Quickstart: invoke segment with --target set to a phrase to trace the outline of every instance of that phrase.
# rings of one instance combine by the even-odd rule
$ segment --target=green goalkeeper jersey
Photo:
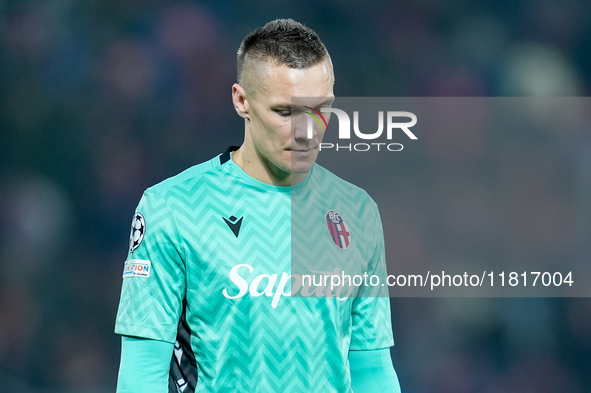
[[[365,281],[354,280],[365,274],[379,277],[381,288],[385,274],[383,232],[376,204],[364,191],[340,179],[316,163],[304,181],[291,187],[274,186],[259,182],[245,173],[232,159],[229,151],[146,190],[133,218],[129,253],[124,267],[122,291],[116,322],[115,333],[175,343],[169,382],[170,392],[351,392],[348,351],[386,348],[393,345],[389,298]],[[319,281],[328,274],[353,277],[353,284],[346,289],[320,285]],[[317,281],[305,278],[307,272],[318,277]]]

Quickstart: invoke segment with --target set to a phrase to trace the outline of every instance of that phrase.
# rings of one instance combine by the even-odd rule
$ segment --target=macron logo
[[[222,217],[223,218],[225,222],[232,231],[236,237],[237,238],[238,237],[241,226],[243,219],[243,217],[237,218],[233,215],[228,218]]]

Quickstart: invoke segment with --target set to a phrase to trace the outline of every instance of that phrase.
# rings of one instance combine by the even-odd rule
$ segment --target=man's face
[[[269,61],[262,64],[255,72],[253,80],[256,86],[253,92],[246,91],[246,100],[248,104],[248,117],[245,144],[255,152],[260,165],[274,178],[281,179],[293,175],[292,182],[298,182],[307,174],[316,160],[325,130],[315,122],[315,136],[308,140],[307,129],[307,109],[292,105],[292,97],[310,97],[301,104],[317,109],[330,106],[334,98],[333,89],[334,79],[331,64],[326,60],[305,69],[295,69]]]

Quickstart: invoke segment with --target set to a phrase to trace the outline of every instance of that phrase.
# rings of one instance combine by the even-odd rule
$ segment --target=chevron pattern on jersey
[[[367,274],[369,276],[375,275],[380,285],[375,287],[347,285],[342,288],[340,294],[367,297],[375,296],[388,297],[388,288],[385,284],[386,280],[385,249],[381,222],[376,204],[363,190],[345,182],[321,167],[315,167],[317,176],[313,177],[307,187],[293,194],[292,201],[292,273],[305,274],[310,270],[346,274],[350,276]],[[337,211],[348,225],[350,246],[346,249],[339,249],[332,240],[325,222],[328,211]],[[336,294],[336,290],[324,286],[315,289],[317,293]]]
[[[307,261],[306,267],[318,268],[320,258],[335,267],[344,254],[327,238],[324,206],[319,200],[318,189],[308,196],[305,221],[292,220],[292,199],[297,192],[287,187],[276,187],[260,183],[247,175],[231,160],[219,166],[212,160],[147,190],[137,210],[146,218],[145,239],[129,258],[150,260],[153,270],[149,277],[125,278],[117,323],[117,332],[173,341],[177,332],[169,332],[170,323],[177,322],[186,295],[186,316],[191,332],[191,344],[198,368],[197,392],[351,392],[347,353],[353,345],[362,350],[392,346],[389,298],[337,298],[333,296],[291,297],[292,258]],[[355,188],[355,195],[341,198],[326,194],[327,203],[332,201],[356,230],[362,230],[351,212],[342,207],[364,195],[363,211],[374,209],[365,193]],[[372,258],[376,241],[365,241],[360,231],[353,240],[359,247],[349,249],[357,264],[359,258]],[[313,184],[334,181],[327,171],[317,166],[301,191]],[[223,219],[231,216],[243,218],[238,237]],[[296,248],[291,247],[294,225],[305,234]],[[375,265],[372,261],[364,260],[364,268]]]

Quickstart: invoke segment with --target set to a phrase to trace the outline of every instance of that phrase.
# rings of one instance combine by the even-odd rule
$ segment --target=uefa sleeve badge
[[[144,217],[139,213],[135,213],[132,220],[129,247],[130,247],[129,251],[132,253],[139,247],[144,238],[146,229],[146,225]]]
[[[351,234],[348,226],[345,221],[339,213],[333,210],[331,210],[326,214],[325,219],[327,226],[328,231],[331,238],[333,242],[339,249],[343,250],[347,249],[350,245],[351,241]]]

